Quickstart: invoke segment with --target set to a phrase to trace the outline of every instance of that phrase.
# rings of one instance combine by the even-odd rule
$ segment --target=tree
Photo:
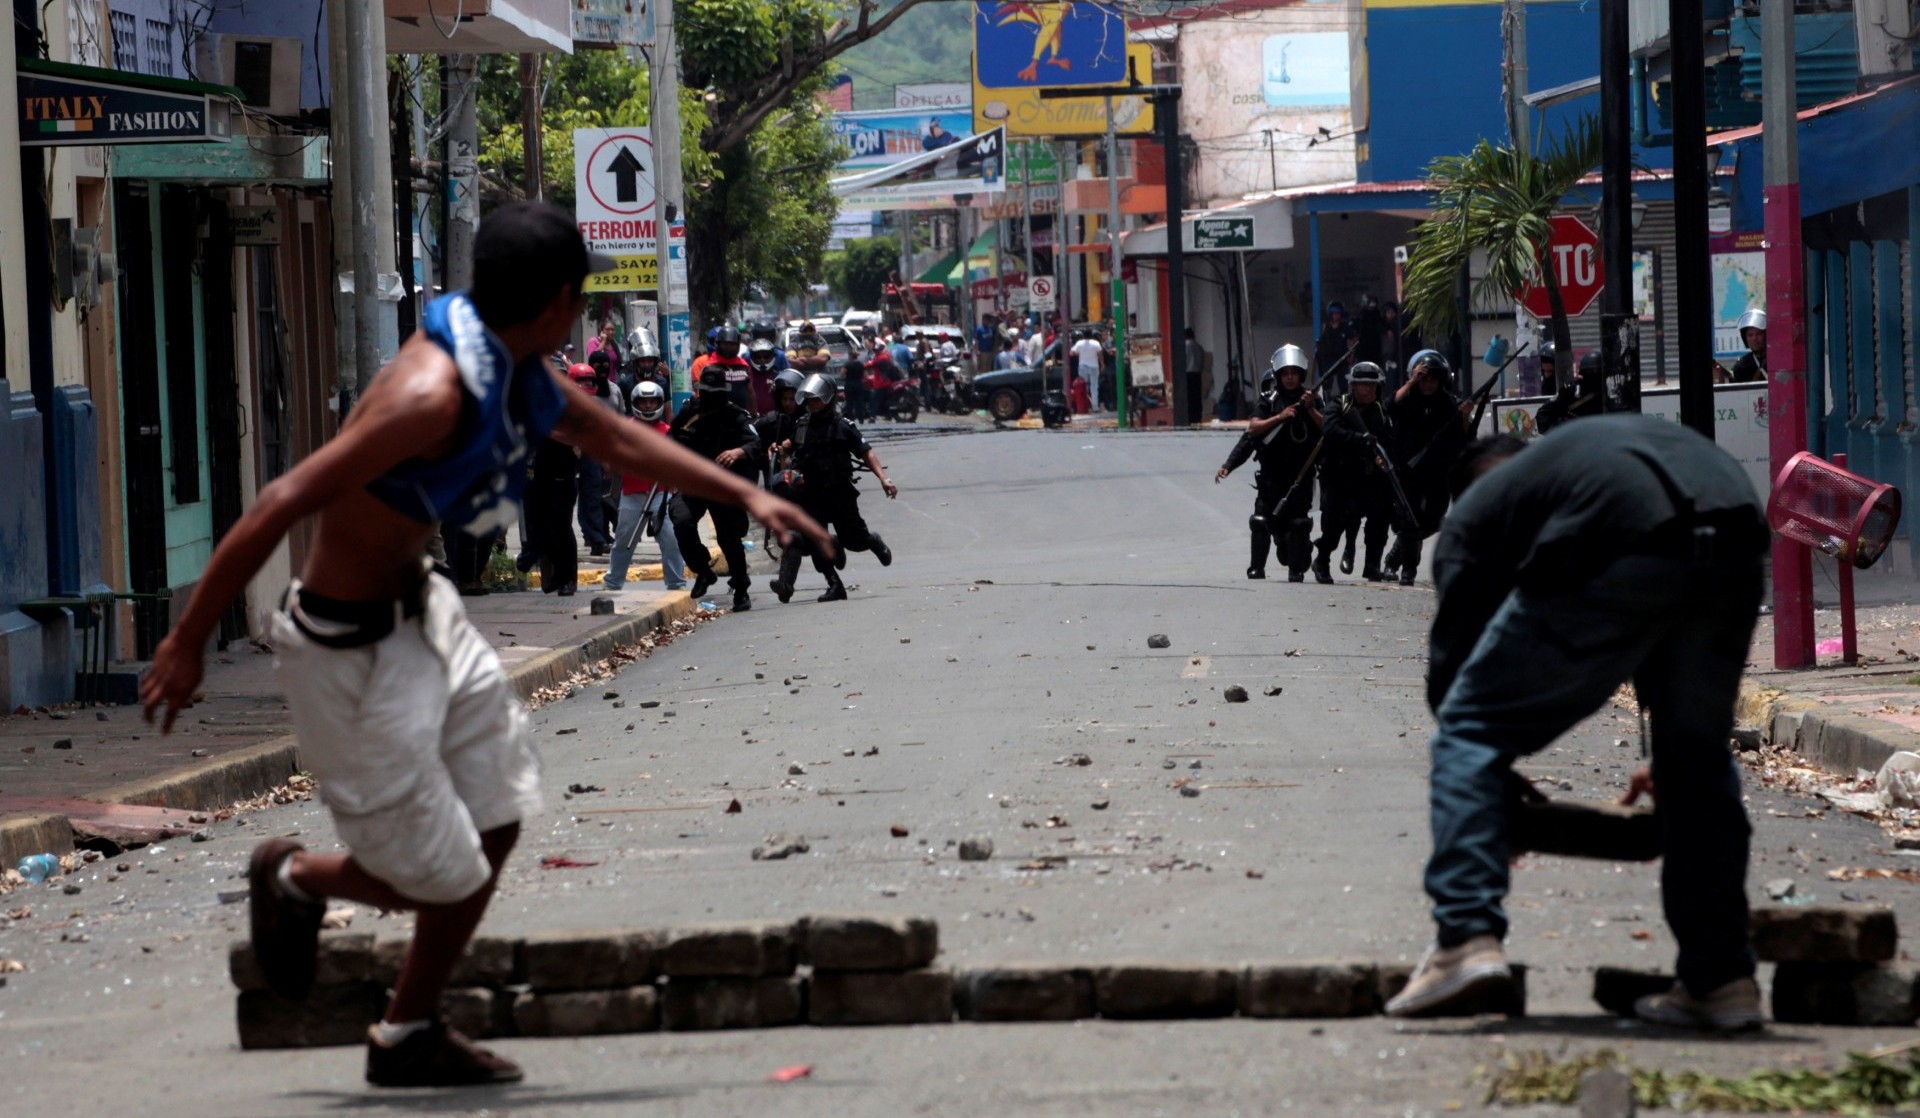
[[[1437,157],[1427,168],[1434,197],[1432,216],[1417,227],[1406,279],[1404,305],[1415,327],[1429,337],[1444,337],[1464,328],[1458,290],[1460,277],[1477,249],[1486,253],[1486,273],[1471,290],[1468,302],[1477,309],[1494,309],[1537,282],[1545,287],[1552,310],[1552,336],[1560,354],[1572,353],[1568,321],[1554,269],[1543,266],[1551,246],[1551,217],[1565,197],[1600,160],[1600,132],[1596,118],[1586,115],[1555,140],[1535,145],[1534,155],[1483,140],[1466,155]]]
[[[898,263],[899,248],[897,239],[888,236],[850,240],[843,251],[829,255],[826,269],[827,281],[834,295],[853,308],[878,309],[881,305],[884,286]]]
[[[712,175],[704,178],[686,169],[689,296],[697,329],[725,314],[747,286],[736,242],[763,220],[757,212],[739,209],[732,189],[716,190],[752,166],[755,134],[766,122],[819,118],[815,94],[836,57],[881,33],[923,0],[896,0],[886,8],[876,0],[678,0],[676,20],[684,85],[702,92],[704,123],[697,140],[685,150],[706,152],[712,160]],[[814,151],[806,162],[800,150],[786,151],[797,160],[785,168],[787,184],[803,189],[811,179],[824,189],[833,164],[828,151]],[[829,221],[837,206],[830,196],[811,194],[820,206],[819,215]],[[769,142],[758,145],[763,155],[782,145]]]

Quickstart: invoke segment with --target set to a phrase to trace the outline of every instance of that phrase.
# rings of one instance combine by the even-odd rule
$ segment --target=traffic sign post
[[[656,162],[649,128],[600,128],[574,130],[576,216],[582,235],[591,249],[613,256],[620,266],[614,271],[595,276],[590,290],[659,290],[658,240],[655,176]]]
[[[1551,238],[1542,260],[1542,269],[1551,268],[1558,285],[1564,310],[1569,318],[1583,314],[1599,295],[1604,285],[1599,240],[1594,231],[1579,217],[1569,214],[1556,214],[1550,219]],[[1530,286],[1520,294],[1520,304],[1534,317],[1542,320],[1551,318],[1552,310],[1545,284]]]
[[[1054,276],[1034,276],[1028,282],[1028,306],[1032,312],[1046,312],[1054,310],[1057,304],[1056,290]]]

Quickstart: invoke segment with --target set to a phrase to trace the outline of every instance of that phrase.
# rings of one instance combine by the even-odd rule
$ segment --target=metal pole
[[[1122,255],[1119,201],[1117,139],[1112,95],[1105,97],[1106,117],[1106,167],[1108,183],[1107,233],[1109,241],[1110,277],[1110,296],[1109,300],[1110,332],[1114,349],[1114,385],[1117,428],[1128,428],[1128,397],[1125,368],[1126,358],[1126,324],[1123,306],[1122,272]]]
[[[1188,398],[1185,364],[1184,216],[1185,200],[1183,154],[1180,147],[1179,120],[1180,90],[1177,86],[1163,89],[1155,98],[1166,172],[1167,240],[1167,291],[1168,301],[1167,346],[1172,352],[1163,355],[1163,369],[1172,368],[1177,371],[1180,384],[1175,397],[1183,406],[1189,423],[1198,423],[1200,401]]]
[[[691,396],[690,363],[694,347],[684,270],[690,262],[673,258],[672,223],[684,214],[679,58],[673,4],[654,4],[655,33],[649,58],[652,102],[650,108],[651,136],[654,147],[656,246],[656,300],[659,317],[656,338],[668,367],[669,391],[676,408]]]
[[[1679,320],[1677,326],[1680,390],[1680,421],[1711,440],[1715,437],[1712,381],[1713,355],[1710,259],[1706,221],[1707,201],[1704,36],[1702,0],[1669,0],[1673,109],[1674,204],[1676,233],[1675,272]]]
[[[1529,110],[1525,100],[1529,87],[1529,71],[1527,55],[1527,0],[1503,0],[1503,29],[1506,46],[1508,122],[1511,142],[1519,153],[1528,154],[1530,150]],[[1603,5],[1612,1],[1603,0]]]
[[[1629,94],[1630,64],[1628,0],[1601,0],[1600,57],[1602,152],[1601,259],[1603,274],[1601,333],[1605,387],[1601,399],[1602,411],[1636,412],[1640,410],[1639,374],[1640,366],[1639,322],[1632,305],[1632,155]]]
[[[385,54],[374,34],[379,18],[368,3],[348,3],[345,14],[347,49],[344,66],[350,84],[336,89],[334,96],[347,98],[347,145],[350,149],[350,200],[353,224],[352,236],[353,318],[356,396],[363,394],[378,368],[380,355],[380,312],[377,298],[380,275],[379,235],[383,227],[391,232],[391,213],[381,214],[379,202],[379,178],[388,161],[380,147],[388,132],[375,91],[386,89],[379,77]]]
[[[1769,476],[1776,476],[1793,455],[1807,448],[1805,253],[1802,248],[1798,171],[1794,6],[1777,3],[1762,6],[1764,223],[1766,246],[1768,341],[1766,358],[1769,429]],[[1816,662],[1811,550],[1776,536],[1773,540],[1774,656],[1776,668],[1808,667]],[[1841,561],[1843,586],[1851,592],[1850,565]]]
[[[1031,295],[1032,283],[1035,275],[1032,243],[1031,172],[1030,162],[1032,151],[1031,140],[1020,144],[1021,189],[1023,244],[1026,287],[1028,293],[1027,310],[1029,321],[1037,320],[1038,313],[1033,306]]]

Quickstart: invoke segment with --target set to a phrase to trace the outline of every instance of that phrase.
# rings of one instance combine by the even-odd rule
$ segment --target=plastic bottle
[[[30,883],[41,883],[60,872],[59,858],[49,853],[43,853],[22,858],[16,869]]]

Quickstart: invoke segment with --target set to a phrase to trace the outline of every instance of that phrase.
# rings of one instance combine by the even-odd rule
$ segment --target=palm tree
[[[1458,291],[1460,277],[1476,249],[1486,253],[1486,274],[1474,285],[1468,300],[1477,309],[1495,309],[1537,282],[1544,285],[1552,311],[1552,337],[1561,355],[1572,353],[1567,317],[1554,269],[1541,267],[1550,250],[1552,214],[1601,157],[1601,137],[1597,119],[1589,114],[1570,126],[1556,141],[1543,139],[1532,154],[1483,140],[1466,155],[1437,157],[1427,168],[1434,193],[1433,214],[1416,228],[1405,285],[1404,305],[1415,327],[1429,338],[1445,337],[1464,327]]]

